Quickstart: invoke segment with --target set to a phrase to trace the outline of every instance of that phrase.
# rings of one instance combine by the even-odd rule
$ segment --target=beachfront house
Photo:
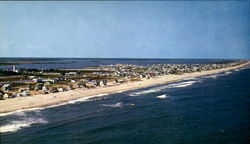
[[[66,75],[64,76],[75,76],[79,73],[75,72],[69,72],[64,74]]]
[[[4,94],[5,94],[1,89],[0,91],[0,100],[4,100]]]
[[[2,91],[7,91],[12,90],[12,85],[10,84],[4,84],[1,88]]]
[[[42,83],[44,81],[40,78],[36,78],[32,80],[34,81],[32,82],[38,83]]]

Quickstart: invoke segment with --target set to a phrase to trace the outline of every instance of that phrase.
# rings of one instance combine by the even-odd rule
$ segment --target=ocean
[[[93,97],[73,100],[57,105],[41,108],[28,109],[5,114],[0,114],[1,144],[212,144],[245,144],[250,143],[250,67],[243,68],[206,76],[185,79],[177,82],[150,87],[129,91],[120,91],[116,93],[97,95]]]

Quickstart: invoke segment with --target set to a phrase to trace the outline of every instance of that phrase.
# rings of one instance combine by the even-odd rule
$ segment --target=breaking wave
[[[29,127],[34,124],[40,124],[47,123],[49,122],[42,117],[41,118],[40,110],[33,111],[36,112],[31,114],[33,115],[28,115],[27,110],[25,111],[21,111],[13,113],[17,116],[19,116],[14,120],[8,120],[7,124],[2,124],[0,127],[0,133],[13,132],[14,132],[26,127]]]
[[[216,78],[220,75],[210,75],[208,76],[203,77],[205,78],[209,78],[218,79]]]
[[[73,100],[69,100],[66,104],[74,104],[78,102],[90,101],[88,100],[89,98],[88,97],[84,97],[82,98],[81,98]]]
[[[39,111],[43,109],[42,107],[39,107],[35,108],[31,108],[27,109],[17,110],[12,112],[2,113],[1,112],[0,117],[2,117],[10,115],[19,115],[20,116],[25,114],[25,112],[35,111]]]
[[[105,107],[109,107],[116,108],[123,107],[123,104],[120,102],[119,102],[115,104],[103,104],[101,105]]]
[[[211,74],[213,75],[204,76],[204,78],[210,78],[217,79],[217,77],[221,76],[226,75],[226,71],[225,73]],[[230,71],[230,73],[231,73],[231,72]],[[228,74],[229,74],[229,73],[228,72]]]
[[[156,98],[163,99],[170,97],[166,94],[163,95],[157,96],[156,97]]]
[[[28,127],[29,127],[34,124],[38,124],[47,123],[47,121],[42,118],[27,118],[20,120],[12,121],[9,123],[2,126],[0,126],[0,132],[3,133],[10,132],[14,132],[23,128]]]
[[[137,92],[133,92],[128,95],[130,96],[138,96],[144,94],[152,93],[160,91],[164,89],[171,88],[180,88],[190,86],[199,81],[183,81],[185,82],[180,82],[172,84],[168,84],[168,85],[161,86],[147,90],[145,90]]]
[[[129,96],[139,96],[139,95],[151,93],[159,91],[159,89],[148,89],[150,90],[146,90],[138,92],[130,93]]]
[[[233,73],[230,71],[226,71],[228,72],[223,73],[227,75],[228,74]]]
[[[215,74],[210,75],[202,77],[205,78],[210,78],[217,79],[217,77],[227,75],[232,73],[232,71],[226,71],[226,72]]]
[[[198,81],[186,81],[188,82],[183,82],[175,84],[171,84],[170,83],[169,88],[175,88],[186,87],[192,85]]]
[[[45,109],[50,108],[52,108],[65,105],[70,104],[74,104],[80,102],[87,102],[92,101],[101,100],[101,99],[97,97],[102,97],[108,95],[108,93],[103,93],[105,94],[100,94],[92,96],[80,98],[74,100],[70,100],[66,102],[61,102],[61,103],[49,106],[42,107],[30,108],[26,109],[18,110],[12,112],[2,113],[1,112],[0,117],[2,117],[10,115],[17,115],[21,113],[22,112],[36,111]]]
[[[69,100],[66,104],[74,104],[78,102],[86,102],[90,101],[100,100],[102,99],[96,97],[100,97],[108,95],[109,94],[104,93],[106,94],[99,94],[94,96],[86,97],[81,98],[73,100]],[[95,99],[96,98],[98,99]]]

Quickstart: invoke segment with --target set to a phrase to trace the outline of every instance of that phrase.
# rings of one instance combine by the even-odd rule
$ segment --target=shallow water
[[[97,144],[101,143],[108,144],[162,144],[178,144],[182,143],[199,144],[209,144],[213,143],[228,144],[235,144],[248,143],[250,139],[250,123],[250,91],[249,87],[250,83],[250,68],[245,69],[240,69],[208,76],[187,79],[178,82],[151,87],[130,91],[120,92],[112,94],[98,95],[96,97],[80,99],[67,102],[60,105],[20,111],[0,116],[1,140],[1,144],[63,144]]]

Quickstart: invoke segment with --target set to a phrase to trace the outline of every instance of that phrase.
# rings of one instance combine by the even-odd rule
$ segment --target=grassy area
[[[8,76],[21,75],[21,74],[10,71],[5,71],[0,69],[0,76]]]
[[[22,75],[18,76],[12,76],[4,77],[0,77],[0,81],[2,82],[7,81],[18,81],[22,79],[27,79],[27,77]]]
[[[141,81],[141,78],[131,78],[130,81]]]

